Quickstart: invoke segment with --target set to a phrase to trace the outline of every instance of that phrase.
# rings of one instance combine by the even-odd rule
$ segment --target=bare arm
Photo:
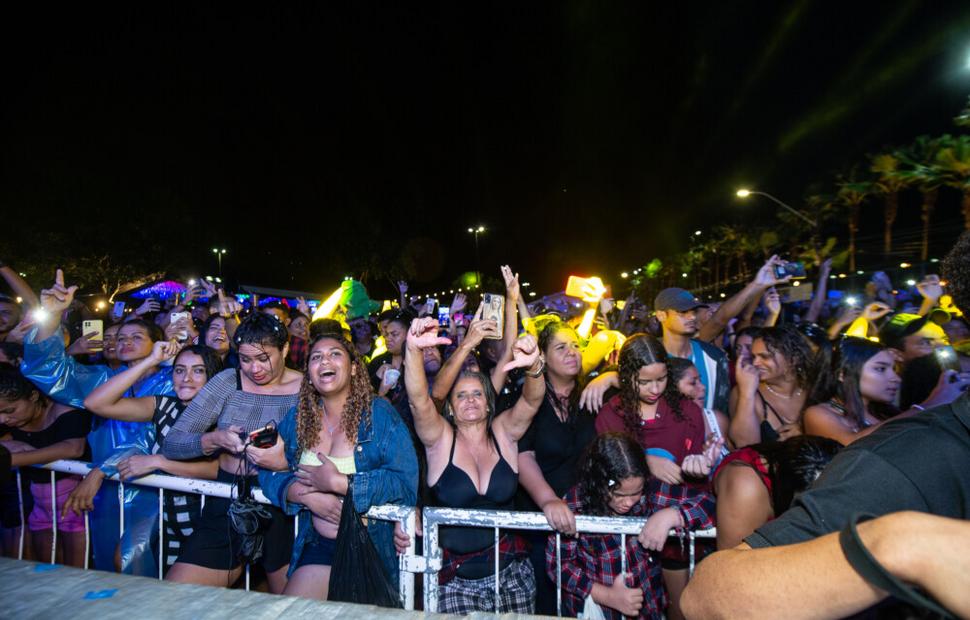
[[[717,524],[717,549],[730,549],[742,543],[743,539],[774,516],[769,491],[753,468],[743,464],[728,464],[718,475],[715,481]]]
[[[75,438],[61,441],[46,447],[18,452],[12,452],[12,467],[19,467],[31,465],[44,464],[63,459],[79,459],[84,453],[86,438]]]
[[[524,435],[543,400],[545,392],[545,380],[542,372],[545,362],[540,356],[538,345],[535,337],[527,334],[516,340],[513,352],[514,359],[506,365],[505,371],[518,367],[526,368],[526,378],[521,395],[512,408],[502,413],[496,419],[494,423],[504,429],[510,439],[516,441]]]
[[[831,268],[832,259],[826,259],[821,265],[819,271],[819,277],[810,306],[805,316],[804,321],[811,323],[816,323],[826,300],[827,294],[827,283]]]
[[[211,459],[192,461],[177,461],[168,459],[159,454],[154,456],[157,457],[156,468],[172,475],[189,478],[211,480],[215,480],[217,476],[219,468],[218,459]]]
[[[509,266],[502,266],[501,271],[506,284],[505,321],[503,328],[502,353],[491,373],[490,378],[494,389],[498,394],[505,384],[507,373],[504,366],[513,360],[512,349],[518,332],[517,303],[520,297],[518,274],[513,275]]]
[[[789,275],[780,280],[774,275],[774,266],[783,262],[776,256],[772,256],[759,270],[754,279],[741,291],[730,298],[721,305],[715,313],[700,329],[697,338],[703,341],[712,342],[727,327],[728,323],[742,311],[752,298],[758,299],[769,287],[791,280]]]
[[[441,439],[447,423],[438,412],[430,395],[423,360],[422,349],[451,342],[437,336],[438,323],[436,319],[426,317],[413,320],[406,341],[407,351],[404,361],[404,379],[414,421],[415,430],[423,445],[431,448]]]
[[[868,583],[846,561],[836,532],[804,543],[753,550],[745,545],[715,553],[700,564],[682,596],[681,605],[687,618],[797,618],[844,617],[865,609],[884,599],[887,594]],[[894,575],[927,591],[948,609],[963,617],[970,617],[970,597],[965,596],[970,584],[970,561],[964,551],[970,543],[970,522],[914,512],[899,512],[858,525],[858,532],[863,543],[878,562]]]
[[[12,268],[0,262],[0,277],[2,277],[15,295],[21,297],[24,304],[30,307],[37,307],[39,304],[39,300],[36,294],[21,276]]]
[[[486,335],[495,335],[497,328],[494,320],[481,320],[481,307],[470,324],[465,337],[461,344],[444,363],[436,376],[432,390],[432,398],[439,402],[444,401],[459,374],[466,359],[482,341]]]
[[[730,397],[730,409],[729,438],[734,447],[738,448],[760,442],[760,420],[757,413],[756,403],[759,378],[756,370],[750,364],[746,364],[739,358],[736,367],[737,386],[733,388]]]
[[[154,397],[124,398],[125,393],[142,377],[178,351],[178,343],[156,342],[151,354],[126,370],[114,376],[93,390],[84,400],[85,408],[103,417],[125,421],[144,422],[152,420],[154,412]]]

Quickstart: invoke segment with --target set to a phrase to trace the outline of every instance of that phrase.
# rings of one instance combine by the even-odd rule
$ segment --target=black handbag
[[[364,604],[369,604],[392,608],[404,608],[398,592],[385,572],[383,564],[369,533],[354,505],[351,486],[349,486],[343,504],[330,575],[328,600]]]

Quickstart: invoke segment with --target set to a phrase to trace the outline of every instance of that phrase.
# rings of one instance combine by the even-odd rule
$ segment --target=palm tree
[[[859,217],[861,205],[868,197],[872,191],[872,183],[864,181],[858,181],[850,179],[840,179],[837,183],[839,189],[836,196],[836,201],[848,209],[847,225],[849,232],[849,265],[850,271],[856,271],[856,238],[859,228]]]
[[[912,145],[898,153],[903,166],[898,170],[898,174],[907,184],[915,186],[919,189],[923,197],[921,209],[922,230],[921,249],[921,260],[926,261],[928,257],[928,252],[930,221],[938,197],[939,189],[945,180],[935,161],[937,155],[941,147],[941,139],[931,137],[924,135],[916,138]]]
[[[945,135],[940,138],[940,148],[937,152],[934,161],[945,185],[956,188],[962,195],[962,212],[964,217],[966,230],[970,230],[970,135],[964,135],[954,136]]]
[[[900,158],[894,153],[888,152],[872,156],[870,170],[877,175],[873,188],[880,194],[884,196],[884,214],[885,218],[884,233],[884,254],[888,256],[892,250],[892,227],[898,212],[898,193],[906,186],[907,181],[899,176]]]

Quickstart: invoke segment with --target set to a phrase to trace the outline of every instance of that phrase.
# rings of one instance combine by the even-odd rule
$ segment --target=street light
[[[476,281],[480,287],[481,281],[479,251],[479,235],[485,232],[486,228],[482,225],[478,225],[477,227],[470,227],[467,229],[469,233],[474,235],[476,260]]]
[[[212,248],[212,252],[217,255],[218,263],[219,275],[221,279],[222,273],[222,257],[227,251],[226,249]]]
[[[752,195],[759,195],[765,197],[779,205],[798,217],[805,221],[813,227],[817,227],[817,222],[809,218],[802,213],[775,197],[765,192],[746,189],[738,189],[735,195],[740,198],[746,198]]]

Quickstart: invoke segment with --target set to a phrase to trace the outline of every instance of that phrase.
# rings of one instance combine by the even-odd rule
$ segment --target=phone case
[[[496,321],[497,327],[496,335],[492,336],[486,336],[486,338],[499,340],[503,338],[505,303],[505,296],[486,293],[483,298],[483,303],[482,319]]]

